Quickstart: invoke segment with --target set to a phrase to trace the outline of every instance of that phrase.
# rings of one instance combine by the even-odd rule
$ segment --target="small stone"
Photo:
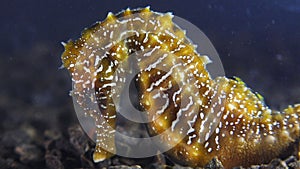
[[[288,165],[289,168],[294,169],[299,169],[300,167],[300,161],[296,161],[298,162],[293,162],[289,164]]]
[[[59,138],[61,139],[55,140],[55,148],[56,148],[70,155],[71,156],[80,154],[79,155],[81,154],[79,153],[75,150],[73,146],[67,138],[63,137]]]
[[[295,162],[297,162],[297,158],[295,156],[291,156],[289,157],[286,159],[285,160],[286,165],[287,164]]]
[[[285,162],[279,159],[274,159],[270,162],[269,166],[270,168],[283,169],[288,169],[288,167]]]
[[[61,152],[58,150],[54,150],[47,152],[45,156],[46,164],[48,168],[53,169],[64,169],[63,162],[62,164],[61,157]]]
[[[84,155],[81,155],[81,166],[85,168],[95,168],[94,164],[92,160],[92,158],[89,158]],[[92,157],[91,155],[90,157]]]
[[[20,156],[20,160],[21,162],[26,164],[27,163],[41,161],[42,153],[42,152],[37,146],[30,144],[23,144],[19,146],[18,145],[15,149],[15,152]]]
[[[259,169],[264,168],[264,166],[254,165],[253,165],[249,168],[252,169]]]
[[[118,165],[120,166],[111,166],[107,168],[110,169],[141,169],[142,167],[138,165],[130,166],[122,165]]]
[[[0,162],[0,169],[17,169],[21,168],[23,169],[27,169],[29,168],[20,163],[10,158],[6,159],[1,159]]]
[[[121,164],[124,164],[130,166],[135,165],[137,162],[133,159],[131,158],[122,157],[118,158],[118,162]],[[117,160],[112,161],[114,162]],[[142,161],[142,160],[143,159],[139,160]]]
[[[246,169],[244,167],[240,166],[236,167],[233,167],[233,169]]]
[[[194,169],[191,167],[186,167],[175,164],[175,166],[171,169]]]
[[[72,146],[77,150],[79,154],[84,154],[89,148],[89,140],[88,138],[79,125],[75,125],[77,126],[70,127],[68,130],[69,136],[70,136],[69,140]]]
[[[3,134],[1,139],[2,143],[3,144],[7,147],[15,147],[23,143],[28,143],[30,142],[30,138],[28,134],[20,129],[18,130],[16,130],[8,131]]]
[[[47,138],[55,140],[60,138],[61,136],[61,132],[60,132],[56,130],[45,130],[44,132],[44,136]]]
[[[153,164],[152,164],[148,167],[151,169],[172,169],[172,167],[164,164],[165,165],[161,164],[155,163]]]
[[[215,157],[203,168],[208,169],[224,169],[224,168],[221,162]]]

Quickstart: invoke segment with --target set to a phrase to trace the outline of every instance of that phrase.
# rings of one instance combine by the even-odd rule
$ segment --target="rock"
[[[289,168],[294,169],[299,169],[300,167],[300,160],[299,162],[295,156],[292,156],[288,157],[285,161],[285,162]]]
[[[138,165],[130,166],[123,165],[119,165],[117,166],[111,166],[107,168],[110,169],[141,169],[142,167]]]
[[[58,139],[62,136],[60,131],[54,130],[45,130],[44,132],[44,136],[49,139],[57,140]]]
[[[0,159],[0,169],[27,169],[29,168],[24,165],[10,158],[6,159]]]
[[[16,147],[15,149],[15,153],[16,153],[20,156],[20,160],[21,162],[26,164],[28,163],[41,161],[42,159],[42,153],[41,149],[39,149],[36,145],[28,144],[23,144],[21,145]]]
[[[221,162],[215,157],[216,158],[214,158],[203,168],[208,169],[224,169],[224,168]]]
[[[1,140],[3,145],[5,145],[7,147],[15,147],[23,143],[29,143],[30,141],[30,136],[25,132],[20,129],[15,129],[17,130],[6,131],[2,136]]]
[[[77,150],[79,154],[83,154],[89,149],[90,149],[88,136],[85,134],[79,125],[75,125],[77,126],[70,127],[68,130],[69,136],[70,136],[69,140],[71,144],[74,148],[76,150]]]
[[[45,156],[46,166],[51,169],[64,169],[64,166],[61,160],[61,152],[58,150],[51,150],[53,151],[48,151]]]
[[[174,165],[176,166],[172,167],[172,169],[194,169],[191,167],[186,167],[178,165]]]
[[[270,168],[283,169],[288,169],[288,167],[285,162],[279,159],[274,159],[270,162],[269,166]]]

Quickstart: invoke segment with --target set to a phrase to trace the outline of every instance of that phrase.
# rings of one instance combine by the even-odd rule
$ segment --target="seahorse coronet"
[[[186,32],[172,22],[173,14],[169,13],[164,14],[151,11],[149,7],[132,10],[128,8],[116,14],[109,13],[103,22],[98,22],[91,27],[84,30],[80,38],[75,41],[69,41],[64,45],[65,50],[62,56],[63,66],[68,69],[72,77],[73,85],[73,95],[76,99],[77,104],[83,108],[85,114],[94,118],[96,129],[96,146],[93,158],[96,163],[111,157],[116,151],[114,136],[115,121],[117,112],[114,98],[118,98],[125,82],[124,76],[133,68],[131,59],[133,53],[139,53],[135,58],[136,68],[139,72],[135,80],[138,87],[140,105],[147,113],[147,118],[151,119],[147,126],[151,136],[160,135],[160,147],[173,147],[164,153],[177,163],[184,165],[204,167],[214,156],[218,158],[226,168],[237,166],[249,166],[253,164],[265,163],[278,156],[289,148],[300,137],[299,124],[300,103],[289,107],[280,112],[271,109],[266,105],[262,96],[252,90],[239,78],[230,79],[225,77],[219,77],[212,79],[206,68],[206,64],[211,63],[209,56],[201,55],[195,51],[196,47],[186,36]],[[89,107],[86,101],[96,103],[99,107]]]

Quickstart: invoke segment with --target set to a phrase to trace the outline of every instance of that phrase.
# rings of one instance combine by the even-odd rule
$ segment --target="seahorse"
[[[115,98],[119,98],[124,89],[124,83],[129,80],[125,78],[134,68],[139,71],[134,80],[138,90],[140,106],[145,112],[144,116],[150,121],[147,125],[150,136],[160,136],[158,147],[162,148],[171,147],[165,154],[177,163],[194,167],[198,166],[203,167],[214,157],[218,158],[227,169],[236,166],[249,166],[253,164],[265,163],[285,152],[292,145],[296,144],[300,134],[299,129],[299,122],[300,104],[290,106],[282,111],[272,110],[266,105],[261,95],[254,92],[239,78],[228,78],[224,76],[213,79],[206,68],[207,64],[211,62],[209,57],[198,53],[194,44],[186,37],[185,32],[178,26],[172,22],[172,13],[161,13],[152,11],[149,7],[133,10],[127,9],[115,15],[110,12],[104,22],[98,22],[84,31],[78,40],[66,42],[62,58],[64,67],[68,69],[72,77],[73,85],[72,95],[76,98],[76,102],[85,111],[86,115],[94,118],[96,128],[96,146],[93,158],[96,163],[112,157],[116,151],[114,130],[116,126],[117,111]],[[92,107],[85,103],[89,102],[97,103],[98,107]]]

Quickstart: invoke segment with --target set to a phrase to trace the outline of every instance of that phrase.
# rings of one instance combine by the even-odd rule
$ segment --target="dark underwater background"
[[[281,110],[291,104],[300,103],[300,0],[268,1],[263,0],[243,1],[187,1],[166,1],[120,0],[111,1],[95,0],[51,0],[47,1],[33,0],[28,1],[14,0],[3,0],[0,7],[0,131],[0,168],[67,168],[90,167],[101,167],[90,162],[90,154],[82,150],[81,144],[93,146],[80,130],[73,106],[72,99],[69,95],[71,88],[71,80],[66,69],[58,69],[62,65],[60,57],[64,49],[61,43],[79,37],[82,30],[96,22],[104,20],[108,12],[116,13],[124,9],[150,6],[152,10],[159,12],[171,12],[175,15],[185,19],[192,23],[205,33],[217,50],[224,67],[227,77],[238,76],[250,87],[264,96],[266,103],[275,109]],[[102,165],[125,164],[119,159],[112,159],[119,162],[110,161]],[[125,165],[136,165],[135,160],[126,159]],[[80,140],[75,143],[71,141],[73,137]],[[154,159],[146,159],[153,163]],[[128,160],[132,162],[128,164]]]

